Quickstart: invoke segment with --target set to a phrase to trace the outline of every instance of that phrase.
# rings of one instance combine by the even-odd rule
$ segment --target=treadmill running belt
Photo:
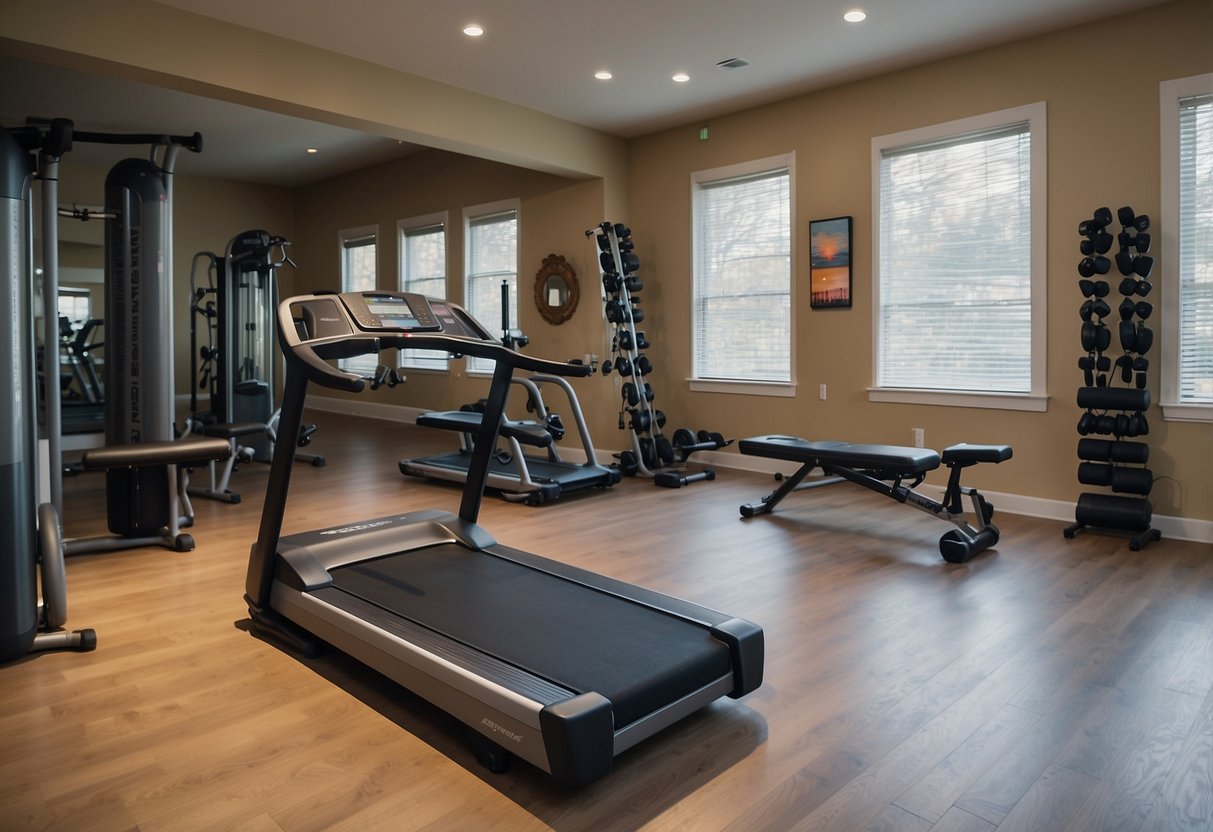
[[[452,544],[441,544],[333,569],[330,573],[337,588],[576,692],[597,692],[611,701],[617,729],[731,673],[727,645],[711,636],[708,628],[518,563]]]

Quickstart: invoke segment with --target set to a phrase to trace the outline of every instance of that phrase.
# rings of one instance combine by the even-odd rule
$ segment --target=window
[[[1165,419],[1213,422],[1213,73],[1160,84],[1162,209],[1159,228],[1154,230],[1154,240],[1162,240],[1160,259],[1167,281],[1166,290],[1148,299],[1163,306],[1158,328],[1162,330],[1162,403]],[[1152,281],[1157,289],[1161,281],[1157,265]]]
[[[400,291],[422,294],[434,298],[446,298],[446,213],[440,213],[398,222],[400,277]],[[448,357],[433,351],[405,349],[399,352],[400,367],[443,371],[448,368]]]
[[[377,288],[377,226],[367,226],[361,228],[349,229],[339,232],[339,240],[341,260],[342,292],[372,291]],[[379,362],[377,355],[364,355],[339,360],[338,365],[341,369],[369,376],[373,374]]]
[[[61,318],[66,318],[70,322],[78,327],[88,321],[91,317],[91,305],[90,294],[87,289],[81,289],[60,287],[58,297],[58,313]]]
[[[518,327],[518,205],[517,199],[504,202],[464,209],[465,231],[465,307],[490,332],[501,330],[502,284],[506,283],[509,300],[509,328]],[[469,372],[492,372],[493,361],[468,357]]]
[[[791,199],[793,155],[786,155],[692,174],[693,235],[692,390],[793,395],[791,324]]]
[[[898,401],[1035,410],[1045,410],[1045,104],[1038,104],[873,139],[874,237],[874,388],[869,395],[873,401]]]

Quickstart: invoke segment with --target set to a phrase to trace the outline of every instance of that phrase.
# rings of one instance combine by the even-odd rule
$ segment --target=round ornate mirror
[[[536,306],[544,320],[553,325],[558,325],[571,318],[577,306],[579,298],[579,286],[574,270],[562,255],[550,254],[544,260],[536,275],[534,287],[534,297]]]

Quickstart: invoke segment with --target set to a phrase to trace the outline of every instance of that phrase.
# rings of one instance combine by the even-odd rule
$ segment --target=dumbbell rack
[[[1114,494],[1083,492],[1075,507],[1075,523],[1063,529],[1067,540],[1086,528],[1130,533],[1130,548],[1136,551],[1162,534],[1151,526],[1152,507],[1147,497],[1153,486],[1153,475],[1148,466],[1149,444],[1132,440],[1149,434],[1146,412],[1151,402],[1145,379],[1149,364],[1146,356],[1153,342],[1153,333],[1144,323],[1154,309],[1144,298],[1151,292],[1150,219],[1125,205],[1116,214],[1122,231],[1114,238],[1108,229],[1114,221],[1110,208],[1101,207],[1079,225],[1080,241],[1079,287],[1085,299],[1080,308],[1082,347],[1086,354],[1077,361],[1086,382],[1077,392],[1077,405],[1084,410],[1078,422],[1078,481],[1084,485],[1109,487]],[[1104,319],[1111,319],[1110,283],[1102,277],[1110,272],[1114,260],[1106,256],[1115,241],[1119,246],[1114,262],[1122,277],[1117,291],[1123,298],[1116,310],[1119,316],[1118,339],[1122,353],[1113,361],[1108,353],[1112,345],[1112,331]]]
[[[652,369],[650,361],[642,351],[650,346],[644,334],[635,326],[644,319],[638,294],[643,288],[643,282],[638,274],[639,260],[635,254],[630,229],[619,223],[604,222],[585,233],[595,238],[604,292],[606,317],[611,328],[610,353],[601,365],[604,376],[616,373],[622,378],[619,429],[629,431],[632,449],[620,454],[620,467],[626,473],[653,477],[657,468],[672,463],[675,455],[672,445],[662,432],[666,419],[665,414],[653,405],[654,391],[645,378]]]

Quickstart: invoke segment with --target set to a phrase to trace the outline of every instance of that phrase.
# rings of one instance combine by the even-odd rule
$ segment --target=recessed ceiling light
[[[610,80],[614,77],[611,72],[606,70],[601,70],[594,73],[594,77],[599,80]]]
[[[742,68],[750,65],[749,62],[745,59],[733,57],[717,62],[718,67],[729,70]]]
[[[866,13],[858,8],[845,13],[843,16],[845,21],[853,23],[861,22],[866,19]]]
[[[689,81],[690,77],[687,73],[683,72],[679,72],[672,75],[672,80],[679,83],[684,83]]]
[[[318,152],[318,148],[310,147],[306,149],[306,153],[309,154],[317,154]]]
[[[483,27],[477,24],[469,24],[462,29],[463,33],[470,37],[478,37],[484,34],[484,30]]]

